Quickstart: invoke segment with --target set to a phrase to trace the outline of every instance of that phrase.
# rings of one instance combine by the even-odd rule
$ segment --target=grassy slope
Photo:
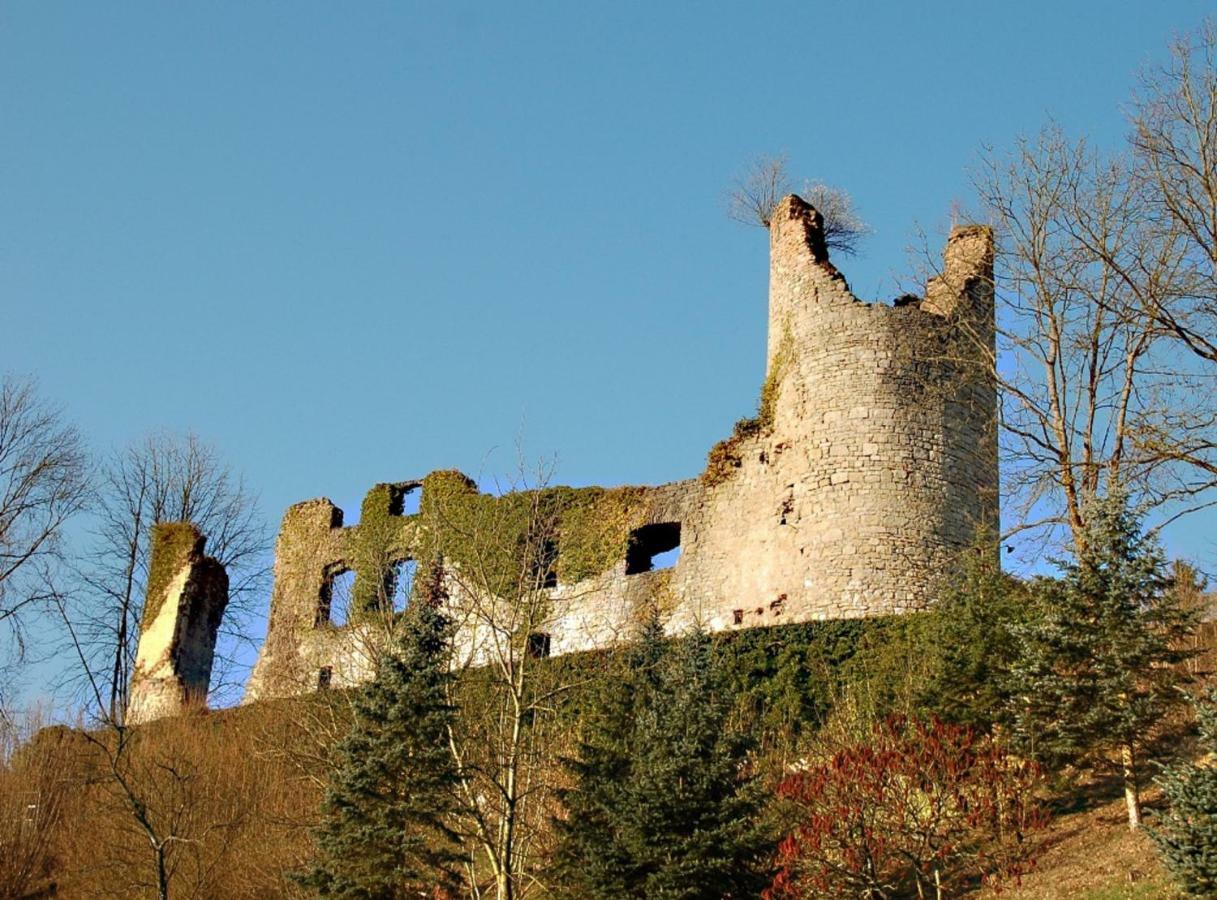
[[[1080,898],[1084,900],[1174,900],[1179,897],[1159,861],[1154,847],[1145,834],[1129,832],[1123,799],[1116,799],[1092,808],[1059,816],[1052,821],[1043,839],[1042,852],[1036,870],[1024,878],[1021,885],[987,889],[976,894],[977,900],[1056,900],[1060,898]],[[1155,795],[1148,796],[1151,813]]]

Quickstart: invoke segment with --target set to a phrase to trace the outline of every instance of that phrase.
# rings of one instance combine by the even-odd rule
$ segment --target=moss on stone
[[[390,509],[393,497],[393,486],[382,482],[369,490],[362,501],[359,527],[355,530],[349,551],[351,567],[356,573],[348,615],[351,622],[356,624],[377,612],[383,595],[391,597],[395,586],[391,581],[394,574],[386,559]]]
[[[146,627],[154,621],[166,598],[166,593],[173,579],[190,560],[192,554],[202,555],[203,537],[193,524],[186,522],[171,522],[154,524],[151,534],[149,571],[141,627]]]
[[[430,552],[463,567],[476,566],[480,576],[492,583],[487,585],[509,593],[512,582],[531,566],[555,565],[558,580],[570,584],[603,573],[624,558],[631,530],[645,518],[647,489],[629,486],[611,489],[559,487],[514,491],[502,495],[480,494],[472,482],[457,472],[436,472],[424,479],[420,517],[423,531],[432,544]],[[556,559],[548,559],[548,548],[556,549]]]
[[[731,436],[715,444],[708,454],[707,465],[701,477],[703,482],[711,486],[724,482],[742,465],[743,455],[742,445],[750,439],[771,432],[773,428],[777,401],[783,381],[794,358],[794,342],[792,330],[788,322],[783,327],[782,336],[766,377],[762,385],[758,402],[758,411],[755,417],[741,419],[736,422]]]

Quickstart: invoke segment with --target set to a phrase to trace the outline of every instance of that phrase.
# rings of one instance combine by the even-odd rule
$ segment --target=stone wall
[[[180,713],[185,707],[205,705],[209,687],[217,632],[228,600],[228,577],[221,563],[204,555],[205,537],[190,523],[157,524],[152,530],[148,588],[132,679],[127,723],[135,724]]]
[[[551,494],[558,517],[556,583],[547,588],[552,614],[544,624],[546,652],[563,653],[605,646],[629,634],[640,611],[659,608],[672,634],[696,624],[715,630],[902,612],[927,607],[956,555],[980,534],[997,530],[996,392],[989,373],[993,356],[992,235],[986,227],[955,228],[945,249],[943,273],[928,284],[926,298],[905,297],[891,305],[859,302],[827,255],[819,213],[793,195],[778,206],[771,227],[768,362],[760,416],[738,424],[735,436],[714,449],[711,466],[701,478],[659,487],[564,489]],[[356,683],[369,676],[380,627],[373,599],[386,562],[450,555],[451,539],[470,528],[468,512],[493,519],[497,508],[458,473],[435,473],[422,480],[376,485],[365,500],[359,526],[343,527],[343,513],[325,498],[290,507],[279,533],[268,635],[247,690],[246,700]],[[327,591],[335,573],[359,568],[349,623],[339,626],[329,621]],[[680,557],[671,569],[649,570],[649,555],[679,542]],[[589,532],[607,551],[594,572],[584,572]],[[400,498],[410,491],[423,491],[421,513],[406,515]],[[456,498],[467,517],[445,515],[438,497]],[[479,638],[471,629],[458,638],[467,652],[477,654]],[[472,565],[457,555],[447,566]],[[449,602],[463,602],[454,584]]]

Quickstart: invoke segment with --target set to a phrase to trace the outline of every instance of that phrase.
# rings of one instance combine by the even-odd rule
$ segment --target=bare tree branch
[[[63,559],[63,531],[65,524],[85,506],[88,498],[86,455],[79,432],[64,421],[62,410],[39,397],[35,381],[6,375],[0,385],[0,626],[8,630],[3,636],[14,648],[8,664],[19,661],[24,647],[23,632],[26,614],[44,605],[46,598],[45,584],[53,578]]]

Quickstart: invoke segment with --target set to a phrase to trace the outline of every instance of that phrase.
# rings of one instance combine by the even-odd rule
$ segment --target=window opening
[[[530,657],[542,659],[550,656],[551,648],[551,636],[546,633],[533,633],[528,635],[526,648],[527,652]]]
[[[415,577],[417,572],[417,562],[411,558],[394,563],[392,578],[393,588],[391,599],[392,610],[396,613],[404,613],[412,595]]]
[[[536,555],[531,564],[535,584],[544,589],[552,589],[558,586],[557,568],[558,552],[557,541],[550,539],[541,540],[536,550]]]
[[[669,568],[675,565],[680,556],[681,534],[681,526],[679,522],[670,522],[645,525],[631,532],[627,550],[626,574],[636,574]]]
[[[418,514],[421,508],[422,490],[421,485],[416,485],[405,488],[402,498],[402,510],[401,515],[409,516]]]
[[[421,501],[421,482],[394,484],[389,486],[389,515],[396,516],[405,516],[414,515],[419,512]]]
[[[355,578],[355,571],[339,566],[327,570],[321,587],[315,623],[318,628],[324,625],[343,626],[347,624],[350,610]]]

